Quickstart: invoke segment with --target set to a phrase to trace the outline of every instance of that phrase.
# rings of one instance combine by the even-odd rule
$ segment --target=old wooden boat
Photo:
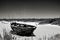
[[[12,30],[11,33],[14,34],[22,36],[35,36],[33,33],[33,32],[36,28],[36,26],[30,25],[24,23],[22,24],[23,23],[12,22],[11,25]]]

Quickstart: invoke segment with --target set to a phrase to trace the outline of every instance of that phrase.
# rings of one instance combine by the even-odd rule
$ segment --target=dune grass
[[[56,36],[56,35],[55,36],[51,36],[50,38],[48,38],[46,36],[42,38],[39,38],[38,40],[60,40],[60,36]],[[16,37],[12,38],[12,35],[10,34],[9,35],[6,34],[4,35],[4,39],[1,38],[1,36],[0,36],[0,40],[17,40]],[[24,38],[24,39],[19,39],[19,40],[37,40],[31,37],[31,38]],[[58,34],[57,34],[58,35]]]
[[[50,37],[46,37],[46,35],[41,38],[41,37],[37,39],[35,39],[32,37],[26,37],[24,38],[20,36],[19,40],[56,40],[60,40],[60,34],[56,34],[56,35]],[[19,37],[14,37],[16,36],[12,37],[11,33],[8,34],[5,29],[4,31],[3,29],[3,34],[4,38],[1,37],[1,34],[0,36],[0,40],[18,40],[17,38]]]

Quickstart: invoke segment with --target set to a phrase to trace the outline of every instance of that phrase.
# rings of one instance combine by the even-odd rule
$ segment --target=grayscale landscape
[[[0,0],[0,40],[60,40],[60,1],[58,0]]]

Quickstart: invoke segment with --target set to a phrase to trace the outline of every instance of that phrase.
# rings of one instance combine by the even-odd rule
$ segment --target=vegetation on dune
[[[2,39],[1,34],[0,36],[0,40],[13,40],[17,40],[18,37],[12,37],[12,36],[9,32],[9,35],[4,29],[3,34],[4,32],[3,36],[4,34],[4,39]],[[47,35],[43,36],[43,38],[41,38],[41,37],[36,40],[60,40],[60,34],[56,34],[56,35],[49,37],[45,36]],[[22,40],[28,40],[26,39],[30,40],[35,40],[32,36],[31,38],[27,37],[27,39],[26,37]],[[20,37],[22,38],[21,35]],[[18,39],[21,40],[23,39]]]

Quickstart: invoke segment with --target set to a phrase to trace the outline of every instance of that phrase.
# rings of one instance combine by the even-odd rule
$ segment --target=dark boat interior
[[[37,28],[35,26],[31,25],[24,24],[18,23],[14,22],[16,23],[11,23],[11,27],[12,29],[11,33],[14,34],[21,36],[35,36],[33,33],[33,31]]]

